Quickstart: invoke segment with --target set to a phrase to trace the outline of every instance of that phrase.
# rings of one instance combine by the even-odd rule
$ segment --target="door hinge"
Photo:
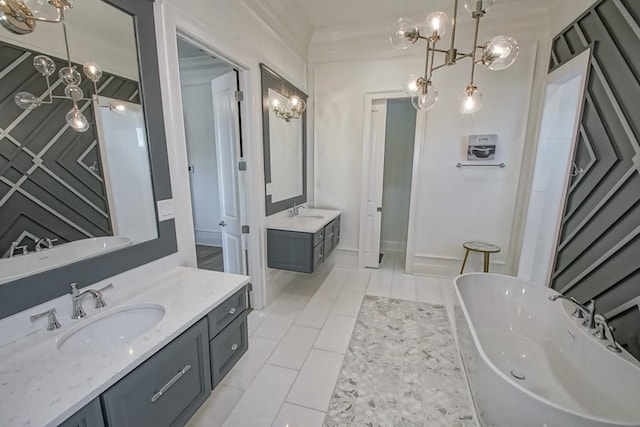
[[[241,226],[241,233],[244,234],[248,234],[250,233],[250,229],[249,225],[245,225]]]
[[[244,95],[242,91],[235,91],[235,100],[238,102],[242,102],[244,99]]]
[[[382,207],[377,207],[376,211],[377,209],[377,212],[382,212]]]
[[[243,160],[238,162],[238,167],[239,171],[246,171],[247,169],[247,162]]]

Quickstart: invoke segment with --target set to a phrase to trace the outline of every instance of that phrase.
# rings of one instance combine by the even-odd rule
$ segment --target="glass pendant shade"
[[[81,100],[84,96],[82,89],[77,86],[66,86],[64,92],[66,97],[72,100],[73,101],[77,101]]]
[[[36,70],[42,74],[42,76],[47,77],[53,75],[55,71],[56,67],[54,61],[50,58],[44,55],[38,55],[34,57],[33,64]]]
[[[481,12],[485,12],[494,4],[495,0],[465,0],[464,5],[466,11],[470,13],[473,13],[477,11],[477,3],[481,3]]]
[[[125,105],[121,103],[116,103],[118,102],[114,103],[110,103],[109,106],[109,110],[115,113],[122,114],[124,114],[127,110]]]
[[[78,108],[73,108],[67,113],[65,118],[67,123],[70,127],[76,131],[81,132],[86,132],[89,128],[89,123],[84,114],[77,109]]]
[[[93,63],[86,63],[83,67],[83,71],[87,78],[95,83],[95,82],[99,81],[102,75],[102,71],[101,67],[97,64]]]
[[[491,70],[502,70],[507,68],[515,62],[519,53],[519,46],[514,38],[507,36],[496,36],[489,41],[483,48],[482,62]]]
[[[449,20],[448,16],[443,12],[433,12],[427,16],[424,26],[424,32],[427,37],[431,35],[437,35],[441,37],[446,34],[447,28],[447,24]]]
[[[417,83],[419,76],[412,74],[411,73],[403,83],[402,88],[403,92],[404,92],[409,95],[417,95],[420,91],[420,89]]]
[[[286,108],[294,113],[301,114],[305,111],[306,107],[306,105],[305,101],[300,98],[296,96],[294,96],[290,98],[290,99]]]
[[[429,83],[426,93],[419,93],[415,95],[411,98],[412,105],[419,111],[424,111],[428,110],[434,106],[437,102],[438,98],[438,91],[436,87]]]
[[[14,100],[17,106],[24,110],[31,110],[36,108],[41,105],[41,101],[34,95],[28,92],[20,92],[14,96]]]
[[[82,81],[80,73],[76,70],[72,68],[68,67],[60,68],[59,75],[60,80],[66,85],[78,86]]]
[[[413,43],[406,35],[416,29],[416,25],[410,20],[405,18],[401,18],[393,25],[390,40],[393,47],[400,50],[409,48]]]
[[[483,100],[482,94],[474,87],[470,87],[468,86],[462,93],[459,99],[460,101],[460,112],[464,114],[471,114],[477,111],[481,108]]]

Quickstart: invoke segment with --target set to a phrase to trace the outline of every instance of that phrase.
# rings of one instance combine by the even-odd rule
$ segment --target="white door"
[[[371,142],[370,146],[371,150],[368,181],[366,199],[366,212],[364,236],[365,240],[365,267],[374,268],[378,268],[379,264],[380,243],[382,216],[382,204],[384,169],[385,139],[386,127],[386,114],[387,104],[386,100],[374,100],[372,104],[371,119],[371,130],[370,134]]]
[[[220,220],[224,265],[224,271],[230,273],[245,274],[245,254],[241,230],[241,222],[238,175],[239,141],[240,133],[238,103],[235,98],[236,86],[236,73],[232,71],[211,81],[212,91],[215,135],[217,156],[217,165],[220,201]]]

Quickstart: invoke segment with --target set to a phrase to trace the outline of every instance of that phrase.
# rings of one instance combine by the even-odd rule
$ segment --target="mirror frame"
[[[260,62],[262,86],[262,102],[263,140],[265,188],[265,201],[266,215],[269,216],[287,209],[291,207],[295,204],[299,205],[307,202],[307,110],[305,110],[300,118],[302,122],[302,143],[303,181],[302,183],[303,191],[301,195],[275,202],[272,201],[272,196],[267,193],[267,185],[271,183],[270,129],[269,122],[269,110],[270,106],[268,92],[269,87],[287,97],[297,96],[306,102],[308,98],[306,94],[263,63]]]
[[[0,319],[4,318],[61,296],[70,293],[70,283],[75,282],[81,288],[132,269],[177,252],[177,242],[175,228],[175,220],[158,221],[157,208],[158,201],[172,198],[170,175],[163,115],[153,4],[155,0],[101,0],[131,16],[135,25],[136,45],[138,52],[139,84],[147,133],[156,215],[158,226],[158,238],[113,251],[108,253],[36,274],[0,285]]]

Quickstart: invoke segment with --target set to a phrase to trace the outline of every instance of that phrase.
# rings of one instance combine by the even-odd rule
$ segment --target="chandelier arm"
[[[61,10],[60,8],[54,8],[56,9],[56,13],[57,15],[55,19],[39,17],[33,16],[31,19],[42,22],[56,23],[60,23],[63,19],[62,15]]]
[[[59,14],[60,12],[62,26],[63,28],[63,33],[67,58],[68,66],[71,70],[73,68],[72,66],[69,45],[68,40],[68,36],[65,18],[63,9],[58,9]],[[78,107],[77,106],[74,102],[74,107]]]
[[[447,50],[432,48],[431,50],[435,52],[442,53],[446,54],[447,52]]]
[[[450,50],[454,50],[455,48],[455,41],[457,22],[457,16],[458,6],[459,0],[454,0],[453,25],[452,23]]]
[[[431,82],[432,74],[433,76],[434,67],[435,53],[436,51],[435,46],[436,42],[434,42],[433,47],[431,50],[431,56],[429,72],[428,78],[428,82]]]
[[[430,80],[430,71],[432,67],[432,63],[430,67],[431,42],[431,41],[432,40],[427,41],[425,66],[424,77],[427,81],[423,87],[422,86],[421,90],[423,94],[427,93],[428,89],[428,83]]]
[[[448,65],[447,63],[443,63],[443,64],[436,66],[432,68],[432,71],[435,71]]]
[[[53,102],[53,98],[52,91],[50,83],[50,79],[48,75],[46,77],[45,75],[47,86],[47,92],[49,96],[49,101],[43,101],[43,103],[45,103],[49,104]]]
[[[475,28],[473,46],[477,46],[478,37],[479,31],[480,19],[482,16],[482,14],[478,13],[474,15],[476,23],[475,24]],[[474,82],[474,77],[476,61],[476,49],[473,50],[469,55],[472,59],[471,73],[470,80],[470,85],[473,86]],[[481,3],[476,7],[481,8]]]

